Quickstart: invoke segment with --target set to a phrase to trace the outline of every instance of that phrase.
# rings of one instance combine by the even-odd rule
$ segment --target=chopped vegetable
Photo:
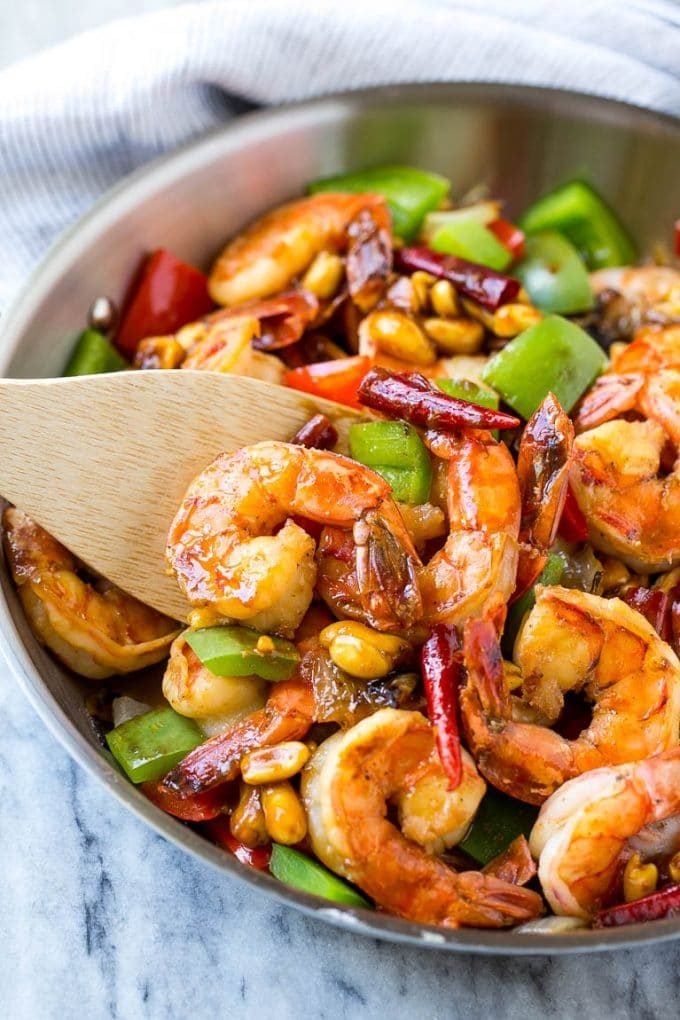
[[[588,536],[588,527],[586,519],[579,507],[572,489],[568,486],[564,505],[558,528],[559,533],[567,542],[585,542]]]
[[[494,388],[511,407],[528,420],[550,391],[555,395],[565,411],[569,412],[581,396],[605,367],[606,359],[602,350],[586,332],[574,323],[557,316],[549,316],[511,341],[488,362],[482,373],[483,381]]]
[[[302,426],[291,439],[291,443],[308,448],[323,449],[331,449],[338,442],[338,432],[332,422],[323,414],[317,414]]]
[[[668,642],[671,638],[671,621],[670,617],[671,601],[668,594],[660,589],[651,589],[640,586],[626,589],[622,596],[623,601],[642,614],[662,638]]]
[[[534,203],[520,218],[520,225],[528,234],[548,230],[555,230],[565,235],[582,254],[589,268],[593,270],[606,267],[628,265],[634,261],[636,254],[634,245],[628,233],[610,207],[588,184],[581,180],[574,180],[559,187]]]
[[[183,821],[192,822],[199,822],[214,819],[224,813],[229,798],[229,789],[225,786],[201,793],[183,797],[167,787],[160,781],[149,781],[141,784],[140,790],[150,801],[165,812]]]
[[[103,334],[92,328],[82,331],[64,372],[64,376],[77,376],[113,372],[125,369],[128,365],[124,358],[116,351]]]
[[[256,675],[270,681],[281,681],[291,678],[301,657],[293,643],[278,637],[270,637],[244,627],[220,625],[187,632],[186,641],[207,669],[215,675],[228,677]]]
[[[502,641],[504,652],[509,658],[512,654],[513,647],[525,616],[533,607],[535,603],[535,586],[532,586],[509,607]],[[561,581],[565,565],[562,556],[552,553],[548,557],[545,565],[535,584],[544,585],[558,585]]]
[[[508,848],[516,838],[523,835],[528,838],[535,822],[538,812],[536,807],[513,799],[493,788],[489,788],[482,800],[469,832],[458,846],[481,866],[486,865]]]
[[[418,504],[428,502],[432,478],[432,469],[430,457],[416,430],[405,422],[377,421],[351,425],[349,433],[350,454],[356,460],[374,470],[392,485],[393,498],[400,502]]]
[[[415,425],[429,428],[456,429],[462,427],[487,429],[492,428],[514,428],[519,421],[511,415],[450,397],[431,384],[420,373],[401,374],[374,367],[366,376],[359,390],[359,397],[362,404],[385,413],[405,419]]]
[[[520,284],[518,280],[502,275],[491,269],[456,257],[435,252],[426,247],[407,247],[395,251],[395,263],[397,268],[406,271],[423,271],[442,279],[448,279],[461,293],[484,307],[494,311],[500,306],[514,300],[519,292]]]
[[[598,913],[593,925],[598,928],[607,927],[615,927],[629,924],[680,916],[680,884],[674,884],[637,900],[607,908]]]
[[[525,258],[513,269],[528,293],[533,304],[542,311],[568,315],[588,311],[594,306],[594,296],[586,269],[578,253],[571,243],[555,231],[547,231],[527,237],[525,245]]]
[[[421,651],[421,661],[423,681],[427,702],[429,718],[434,727],[437,750],[450,790],[457,790],[462,778],[462,762],[458,720],[458,693],[462,671],[461,644],[454,626],[439,624],[433,628]]]
[[[309,185],[309,193],[328,192],[375,193],[384,196],[391,210],[394,234],[408,242],[416,235],[426,214],[437,207],[450,191],[449,181],[440,175],[412,167],[395,165],[387,165],[318,180]]]
[[[518,259],[523,257],[525,246],[525,235],[523,231],[513,223],[502,218],[500,218],[488,223],[488,228],[497,238],[511,253],[514,259]]]
[[[423,224],[422,235],[423,239],[429,244],[434,236],[442,227],[463,222],[473,222],[487,227],[492,221],[498,221],[501,207],[500,201],[488,200],[453,209],[438,210],[430,213],[426,216]]]
[[[207,289],[207,279],[204,274],[180,260],[169,251],[160,249],[148,256],[128,302],[115,341],[115,346],[130,358],[134,355],[139,341],[147,337],[172,334],[185,325],[207,314],[214,306]]]
[[[204,735],[195,722],[176,713],[170,708],[160,708],[129,720],[109,732],[106,737],[111,753],[133,783],[141,783],[159,779],[183,759],[187,754],[204,741]]]
[[[269,871],[282,883],[329,900],[349,906],[371,909],[372,905],[366,898],[348,884],[311,858],[290,847],[273,844]]]
[[[473,220],[463,220],[459,222],[451,222],[440,227],[431,238],[430,245],[434,251],[457,256],[464,259],[500,271],[505,270],[512,261],[512,256],[508,248],[503,245],[489,229],[482,224]]]
[[[284,384],[294,389],[341,403],[353,407],[359,407],[358,396],[358,389],[370,367],[370,358],[363,356],[353,356],[301,366],[286,373],[283,380]]]
[[[269,868],[271,853],[271,845],[252,847],[247,846],[234,837],[230,828],[230,818],[223,816],[207,822],[201,827],[211,840],[218,845],[229,851],[243,864],[258,870],[264,871]]]

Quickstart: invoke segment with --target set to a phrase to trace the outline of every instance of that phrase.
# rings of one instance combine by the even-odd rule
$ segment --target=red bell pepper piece
[[[585,542],[588,536],[588,528],[586,519],[581,511],[571,488],[568,486],[558,529],[559,534],[568,542]]]
[[[332,422],[322,413],[314,416],[300,428],[292,438],[290,443],[308,448],[323,449],[330,449],[338,442],[338,432]]]
[[[640,899],[627,903],[621,904],[599,911],[594,922],[595,928],[614,927],[634,923],[638,923],[672,917],[680,916],[680,884],[674,884]]]
[[[362,404],[391,416],[403,419],[417,426],[444,430],[457,429],[462,427],[482,429],[509,429],[519,425],[519,419],[509,414],[450,396],[431,384],[419,372],[398,373],[375,367],[364,378],[359,389],[359,399]]]
[[[462,668],[461,647],[455,627],[439,623],[432,630],[421,651],[421,667],[429,717],[434,726],[437,749],[443,770],[449,781],[449,788],[454,791],[460,784],[462,777],[462,761],[458,722],[458,690]]]
[[[370,368],[370,359],[365,356],[354,356],[302,366],[284,374],[284,384],[294,389],[356,408],[360,407],[358,392],[360,384]]]
[[[511,301],[518,295],[521,285],[516,279],[506,276],[487,267],[464,260],[455,256],[436,253],[425,246],[400,248],[395,254],[396,268],[407,271],[425,271],[438,278],[448,279],[462,294],[494,312],[498,307]]]
[[[525,234],[521,229],[511,222],[502,218],[499,218],[489,223],[487,227],[497,238],[511,253],[515,259],[521,259],[524,253]]]
[[[147,337],[174,333],[183,326],[205,315],[213,309],[214,305],[208,294],[206,275],[180,260],[167,250],[159,249],[148,256],[135,282],[124,312],[114,345],[131,359],[139,342]]]
[[[181,797],[174,791],[163,785],[162,781],[150,781],[141,784],[140,789],[151,802],[167,813],[183,821],[192,822],[200,822],[218,818],[223,812],[228,799],[228,787],[221,787],[185,797]]]
[[[675,221],[674,228],[674,252],[676,256],[680,257],[680,219]]]
[[[226,816],[206,823],[201,828],[215,844],[229,851],[242,863],[257,870],[267,870],[271,854],[271,844],[252,848],[248,847],[235,838],[231,832],[229,820]]]
[[[639,586],[627,590],[622,597],[625,602],[643,615],[654,628],[663,640],[669,641],[671,637],[671,603],[668,595],[659,589],[651,589]]]

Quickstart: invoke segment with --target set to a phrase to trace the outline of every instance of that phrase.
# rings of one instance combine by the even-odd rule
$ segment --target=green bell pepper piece
[[[577,251],[568,240],[555,231],[548,231],[528,236],[525,241],[525,258],[514,268],[514,274],[522,283],[534,305],[542,311],[564,314],[573,314],[587,311],[593,307],[594,297],[587,271]]]
[[[96,374],[118,371],[128,368],[128,364],[109,342],[104,335],[96,330],[89,328],[81,333],[64,372],[64,376],[74,376]]]
[[[454,255],[480,265],[487,266],[497,271],[504,271],[512,261],[512,253],[495,236],[486,226],[471,219],[467,219],[442,225],[432,236],[430,247],[437,252]]]
[[[459,844],[459,848],[473,858],[480,866],[484,866],[501,853],[520,835],[529,836],[538,814],[538,808],[514,799],[489,786],[481,803],[471,827],[464,840]]]
[[[503,653],[507,658],[511,658],[515,642],[525,616],[535,606],[535,585],[534,585],[514,602],[508,610],[502,641]],[[561,583],[566,564],[562,556],[551,553],[548,557],[545,565],[535,584],[547,585],[557,585]]]
[[[372,904],[351,886],[311,858],[290,847],[273,843],[269,867],[272,874],[283,883],[306,892],[317,895],[331,901],[350,906],[372,909]]]
[[[294,673],[300,659],[296,646],[292,642],[276,637],[269,637],[253,630],[238,626],[214,626],[187,633],[185,637],[187,643],[210,672],[217,676],[257,676],[272,682],[289,679]],[[271,643],[273,648],[266,647]]]
[[[429,497],[432,479],[431,459],[418,433],[410,424],[399,421],[377,421],[351,425],[349,433],[349,445],[351,457],[377,472],[391,485],[394,499],[400,502],[418,504],[426,502]]]
[[[105,737],[113,756],[132,782],[137,784],[160,779],[198,745],[205,740],[205,736],[194,721],[178,714],[168,707],[156,709],[131,719],[112,730]]]
[[[584,330],[566,319],[553,315],[531,327],[512,340],[487,363],[482,373],[482,380],[499,392],[504,401],[523,417],[528,420],[549,392],[553,392],[565,410],[569,413],[576,402],[603,370],[606,363],[604,352]]]
[[[594,189],[582,180],[573,180],[550,192],[527,209],[518,223],[527,234],[554,229],[565,235],[582,254],[588,267],[592,270],[606,267],[629,265],[636,260],[636,249],[631,237],[612,209]]]
[[[372,193],[381,195],[387,200],[392,216],[394,234],[406,241],[410,241],[415,237],[426,214],[437,207],[449,192],[450,182],[442,176],[413,167],[394,165],[386,165],[318,180],[308,186],[309,193],[328,192]]]

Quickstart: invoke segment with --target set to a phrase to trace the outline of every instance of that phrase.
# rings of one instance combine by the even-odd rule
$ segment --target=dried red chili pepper
[[[675,884],[635,901],[618,905],[599,911],[594,922],[595,928],[614,927],[634,923],[638,923],[672,917],[680,916],[680,884]]]
[[[300,428],[292,438],[290,443],[308,448],[323,449],[331,449],[336,443],[338,439],[338,432],[330,420],[323,413],[314,416]]]
[[[395,254],[396,268],[405,271],[424,271],[438,278],[448,279],[463,294],[484,307],[494,311],[500,306],[514,300],[520,290],[520,283],[516,279],[506,276],[487,267],[470,262],[452,255],[439,254],[424,246],[400,248]]]
[[[211,840],[219,846],[230,851],[241,863],[258,870],[267,870],[271,854],[271,844],[250,848],[236,839],[231,832],[229,820],[226,816],[206,823],[200,828]]]
[[[358,398],[360,403],[391,416],[403,419],[415,425],[445,430],[457,429],[462,427],[484,429],[500,428],[505,430],[519,425],[519,419],[507,413],[488,408],[449,396],[431,384],[419,373],[397,373],[375,367],[366,374],[358,390]]]
[[[487,227],[497,238],[512,254],[515,259],[521,259],[524,253],[525,235],[523,231],[513,223],[502,218],[500,218],[489,223]]]
[[[429,717],[434,726],[436,742],[440,760],[451,790],[456,790],[462,780],[462,761],[458,722],[458,690],[462,671],[461,646],[455,627],[439,623],[432,630],[421,651],[421,667]]]
[[[561,537],[570,542],[585,542],[588,536],[588,527],[586,519],[579,507],[570,485],[567,490],[558,530]]]
[[[259,351],[273,351],[282,349],[298,342],[306,329],[315,319],[318,313],[318,302],[314,295],[306,291],[300,290],[282,294],[276,297],[255,300],[239,307],[239,313],[250,314],[261,321],[261,335],[252,341],[252,346]]]

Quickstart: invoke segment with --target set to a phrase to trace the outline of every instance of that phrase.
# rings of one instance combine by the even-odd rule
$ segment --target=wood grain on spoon
[[[321,411],[333,421],[343,443],[349,426],[360,415],[346,407],[253,379],[224,374],[188,371],[151,371],[44,380],[0,380],[0,495],[25,511],[90,567],[129,593],[170,616],[184,621],[189,608],[173,577],[166,575],[165,546],[169,526],[192,478],[218,455],[264,439],[287,440],[314,414]]]

